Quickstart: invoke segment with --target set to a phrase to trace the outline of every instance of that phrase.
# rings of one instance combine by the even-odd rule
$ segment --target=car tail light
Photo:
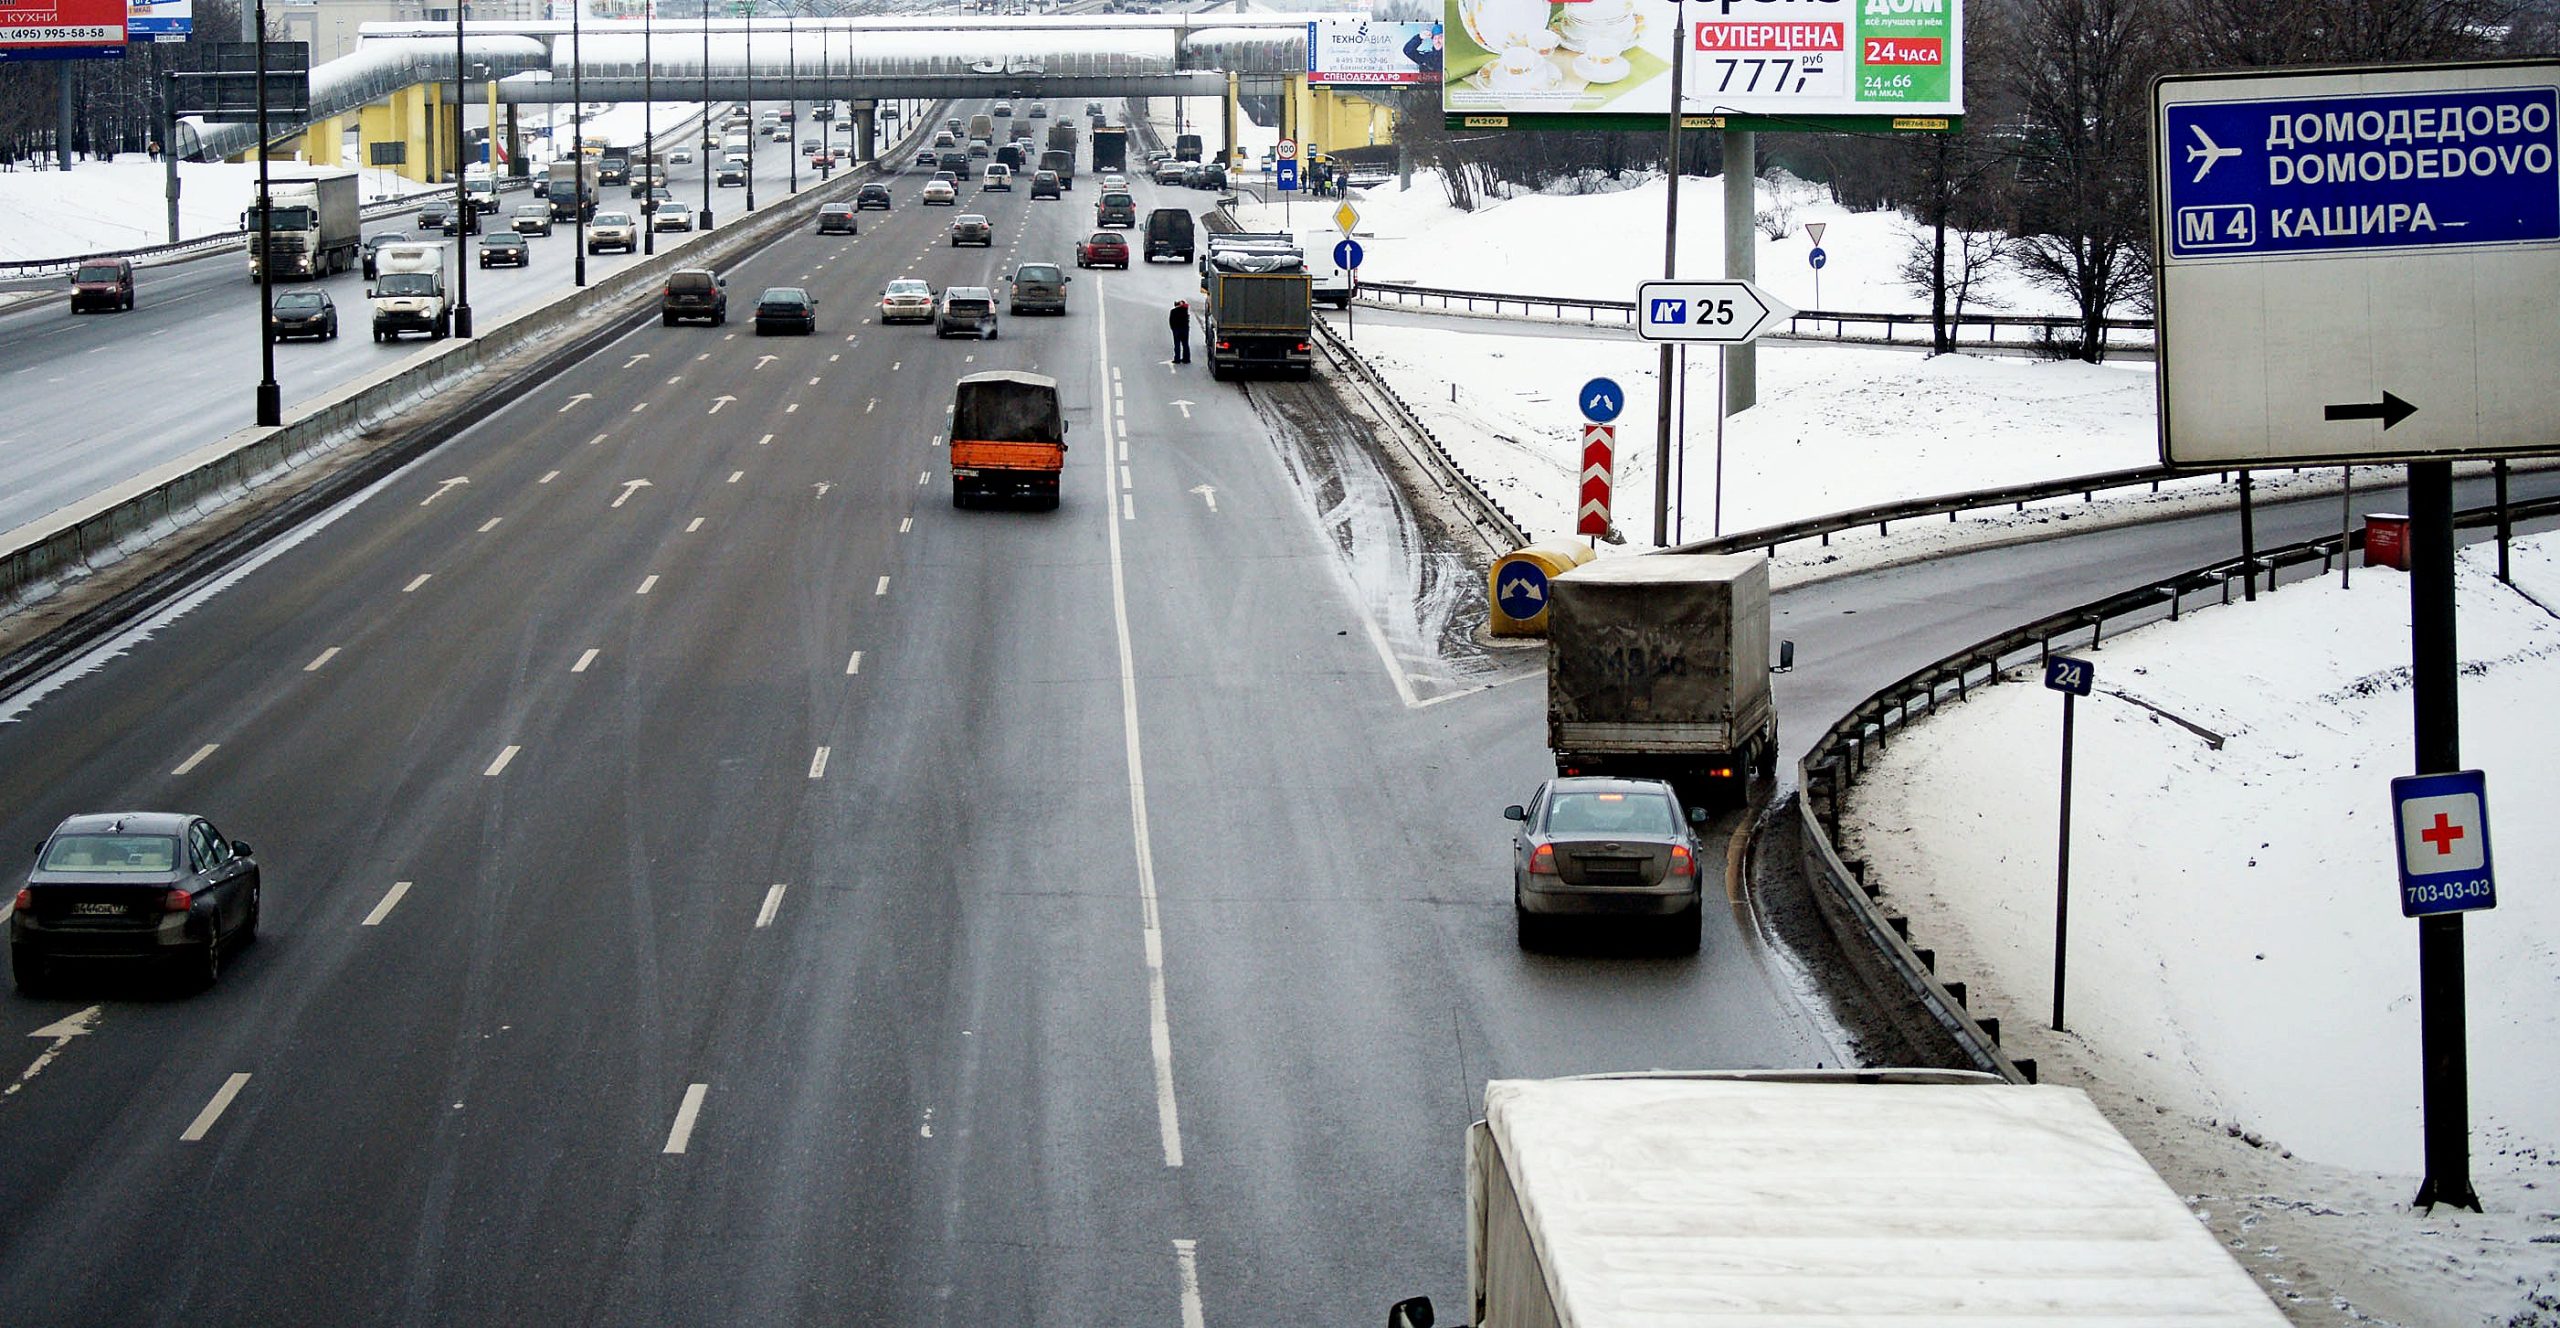
[[[1215,349],[1219,351],[1228,351],[1233,349],[1231,342],[1222,340],[1215,344]]]
[[[14,908],[19,911],[31,911],[33,901],[31,888],[23,888],[15,895]]]
[[[165,893],[163,900],[163,911],[169,913],[184,913],[190,910],[192,903],[192,895],[185,889],[172,888]]]
[[[1294,349],[1297,352],[1307,352],[1310,348],[1310,343],[1302,341],[1295,344]]]
[[[1558,874],[1554,862],[1552,845],[1542,844],[1533,851],[1528,870],[1533,874],[1550,875]]]
[[[1688,876],[1694,874],[1695,865],[1691,851],[1686,845],[1674,845],[1671,851],[1669,874],[1673,876]]]
[[[1704,772],[1708,776],[1714,778],[1732,778],[1736,771],[1731,767],[1710,767]]]

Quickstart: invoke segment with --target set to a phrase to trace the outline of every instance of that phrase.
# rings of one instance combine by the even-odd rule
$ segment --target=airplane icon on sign
[[[2239,156],[2243,149],[2222,147],[2206,133],[2202,125],[2191,125],[2191,131],[2201,146],[2191,146],[2186,149],[2187,161],[2193,163],[2201,159],[2204,163],[2196,172],[2191,183],[2200,182],[2221,159]]]

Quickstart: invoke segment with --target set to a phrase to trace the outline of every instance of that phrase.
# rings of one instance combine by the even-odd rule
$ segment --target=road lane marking
[[[684,1094],[672,1127],[662,1150],[663,1154],[674,1155],[686,1153],[707,1089],[707,1084],[695,1083],[688,1086]]]
[[[683,380],[681,375],[672,376],[667,379],[667,385],[675,385],[680,384]]]
[[[912,530],[913,520],[912,516],[907,518],[902,518],[899,530],[900,534],[908,533]]]
[[[1120,486],[1124,491],[1133,489],[1133,484],[1130,466],[1124,462],[1119,466]]]
[[[898,371],[902,366],[902,361],[894,361],[892,367],[892,371]]]
[[[466,486],[469,482],[467,477],[454,477],[442,481],[434,491],[420,501],[419,506],[427,506],[454,488],[460,486]]]
[[[397,881],[361,922],[360,926],[371,927],[378,926],[400,901],[411,888],[413,883],[409,881]]]
[[[1149,1007],[1149,1036],[1153,1061],[1161,1143],[1165,1165],[1179,1168],[1183,1157],[1173,1071],[1159,903],[1153,865],[1137,700],[1137,690],[1121,535],[1116,521],[1107,525],[1111,589],[1120,676],[1131,823],[1140,900]],[[1106,303],[1097,312],[1097,370],[1110,368]],[[1113,423],[1104,417],[1105,451],[1109,455]],[[1130,496],[1122,494],[1125,520]],[[1110,493],[1110,480],[1106,469],[1106,501]]]
[[[1197,1240],[1177,1239],[1173,1243],[1178,1267],[1183,1328],[1206,1328],[1197,1267]]]
[[[823,778],[830,756],[831,748],[823,745],[816,748],[810,763],[807,777],[812,780]]]
[[[855,649],[851,654],[845,672],[848,676],[858,674],[863,652]]]
[[[687,534],[697,532],[705,522],[706,518],[697,516],[690,521],[685,529]]]
[[[587,393],[576,393],[554,413],[564,413],[578,405],[593,398],[593,394]]]
[[[1121,496],[1122,511],[1120,516],[1124,522],[1134,520],[1134,512],[1133,495],[1124,492]]]
[[[218,749],[219,744],[205,744],[171,771],[172,776],[182,776],[189,773]]]
[[[203,1139],[250,1079],[251,1075],[246,1072],[232,1074],[181,1135],[181,1142],[197,1142]]]
[[[590,648],[584,651],[572,667],[571,672],[576,673],[582,673],[586,671],[600,654],[600,648]]]
[[[641,595],[649,594],[659,578],[657,574],[652,574],[645,577],[634,593]]]
[[[478,529],[478,533],[487,533],[497,527],[504,518],[492,517],[481,525]]]
[[[600,433],[589,440],[588,445],[593,446],[600,444],[608,439],[610,435],[606,433]]]
[[[405,585],[401,593],[412,593],[432,579],[432,574],[421,574]]]
[[[765,433],[759,438],[757,446],[765,446],[770,444],[775,435],[771,433]]]
[[[737,483],[743,476],[743,470],[738,470],[732,472],[725,483],[733,484]]]
[[[537,482],[540,484],[548,484],[558,477],[561,472],[555,469],[544,474]]]
[[[635,402],[631,408],[631,413],[638,413],[643,410],[645,410],[649,403],[644,400]]]
[[[918,483],[922,486],[928,483],[930,478],[930,471],[920,471]]]
[[[0,1090],[0,1099],[16,1094],[50,1065],[75,1038],[91,1032],[102,1015],[102,1005],[93,1005],[33,1032],[29,1036],[50,1039],[50,1043],[6,1090]]]
[[[814,386],[818,385],[821,381],[821,376],[812,376],[809,380],[809,385]]]
[[[801,406],[797,403],[792,403],[785,406],[785,413],[797,413]]]
[[[872,413],[876,408],[878,400],[875,396],[867,402],[865,409],[865,413]]]
[[[890,577],[882,574],[878,579],[875,589],[875,597],[884,596],[890,584]]]
[[[520,745],[511,745],[504,747],[484,772],[484,777],[496,777],[508,766],[520,750]]]
[[[787,888],[785,883],[774,883],[769,888],[756,917],[754,927],[758,929],[769,928],[774,921]]]
[[[334,646],[326,648],[322,651],[304,667],[303,672],[315,672],[322,668],[335,656],[340,653],[340,648]]]

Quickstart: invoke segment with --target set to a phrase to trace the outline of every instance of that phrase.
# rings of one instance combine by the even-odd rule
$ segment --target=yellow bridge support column
[[[437,142],[431,108],[440,98],[428,85],[414,85],[394,92],[386,101],[363,107],[359,118],[361,166],[372,166],[374,143],[399,143],[404,147],[401,161],[392,168],[404,177],[417,182],[431,182],[438,167],[432,151]]]
[[[321,166],[339,166],[343,150],[343,121],[338,117],[330,117],[313,123],[307,127],[300,151],[303,160]]]
[[[1227,74],[1227,86],[1222,108],[1221,164],[1233,169],[1240,165],[1236,158],[1237,132],[1239,113],[1239,75],[1230,69]]]

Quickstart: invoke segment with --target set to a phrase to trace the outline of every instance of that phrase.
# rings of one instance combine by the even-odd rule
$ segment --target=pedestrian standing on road
[[[1190,314],[1187,301],[1177,300],[1169,312],[1169,324],[1174,344],[1173,364],[1190,363]]]

